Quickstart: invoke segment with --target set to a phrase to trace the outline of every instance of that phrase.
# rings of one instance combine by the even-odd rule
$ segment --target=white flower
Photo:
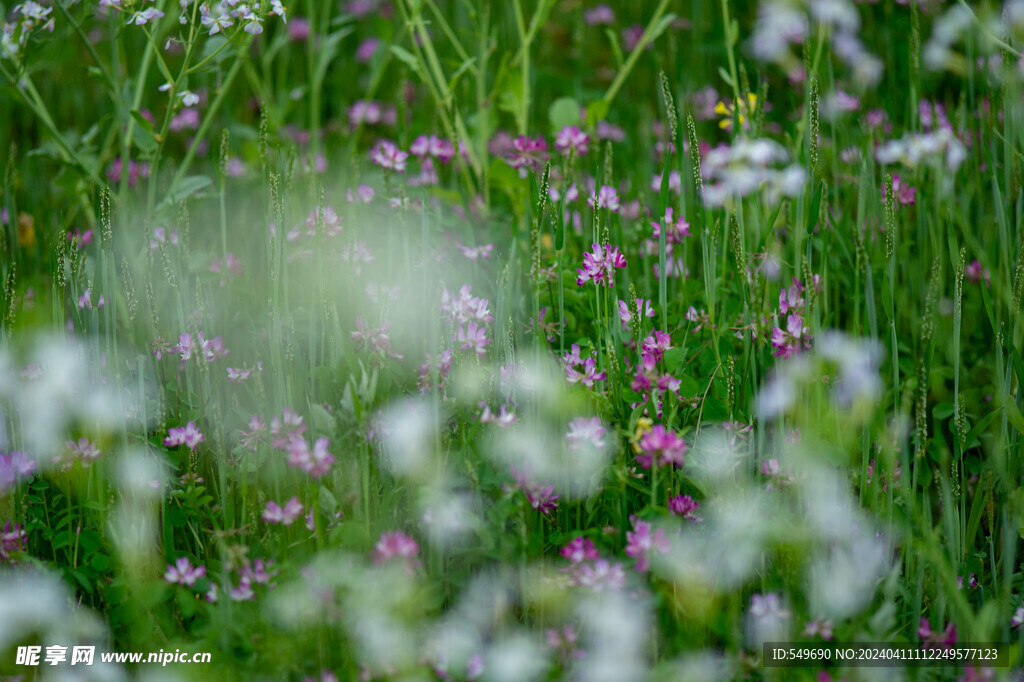
[[[148,24],[163,17],[164,13],[162,11],[152,8],[134,12],[127,24],[141,26]]]
[[[284,23],[287,24],[286,9],[282,4],[280,0],[271,0],[271,13],[279,16]]]

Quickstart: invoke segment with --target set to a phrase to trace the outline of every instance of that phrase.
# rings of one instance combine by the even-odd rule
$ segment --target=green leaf
[[[319,89],[323,82],[328,67],[338,50],[341,40],[353,31],[352,27],[344,27],[328,35],[322,40],[318,50],[318,55],[314,71],[313,82],[313,87]]]
[[[1018,487],[1009,497],[1009,505],[1011,518],[1015,521],[1019,535],[1024,539],[1024,487]],[[979,493],[978,497],[983,497]]]
[[[492,162],[489,168],[488,175],[489,180],[494,187],[510,192],[520,189],[523,185],[523,179],[519,177],[517,172],[513,169],[502,159],[495,158]]]
[[[947,419],[954,414],[955,408],[951,403],[939,403],[934,406],[933,413],[934,418],[938,420],[943,420]]]
[[[965,439],[965,450],[974,447],[974,441],[979,438],[988,426],[999,413],[999,409],[996,409],[987,415],[971,428]]]
[[[188,197],[213,184],[211,179],[208,176],[202,175],[190,176],[184,178],[169,189],[167,195],[160,205],[160,208],[171,207]]]
[[[473,139],[477,139],[481,134],[486,139],[490,139],[493,133],[499,127],[499,120],[497,111],[493,107],[489,107],[476,112],[466,117],[466,124],[470,132]],[[483,131],[479,130],[483,125]]]
[[[728,86],[734,87],[733,81],[728,72],[723,68],[719,66],[718,71],[719,75]]]
[[[616,63],[616,68],[621,69],[624,63],[624,56],[622,51],[617,33],[610,28],[606,28],[605,33],[609,40]]]
[[[564,208],[564,198],[555,212],[555,232],[554,247],[556,251],[560,251],[563,249],[565,241]]]
[[[455,87],[459,79],[468,71],[472,70],[476,62],[476,57],[469,57],[461,64],[449,80],[448,86],[449,90],[454,90]]]
[[[1017,376],[1018,382],[1024,383],[1024,361],[1021,357],[1015,346],[1011,343],[1009,337],[1003,340],[1005,348],[1011,360],[1011,363]]]
[[[81,532],[79,536],[79,543],[82,548],[88,551],[97,550],[101,545],[101,539],[99,535],[95,530],[87,529]]]
[[[331,541],[338,543],[346,547],[364,547],[370,544],[370,537],[364,524],[360,522],[350,521],[346,521],[341,523],[332,530],[330,536]]]
[[[591,128],[595,127],[597,123],[605,118],[610,108],[610,103],[603,99],[599,99],[589,104],[586,109],[586,125]]]
[[[186,513],[179,506],[169,506],[166,512],[166,518],[171,527],[184,527],[188,522]]]
[[[153,124],[144,116],[143,116],[139,110],[131,110],[130,113],[131,117],[135,120],[142,130],[148,133],[152,136],[154,132]]]
[[[820,181],[812,199],[809,212],[807,216],[807,233],[810,234],[813,230],[818,221],[820,210],[820,204],[823,191],[824,181]]]
[[[628,424],[628,433],[632,434],[635,432],[638,421],[647,405],[644,403],[633,409],[630,416]]]
[[[522,84],[521,71],[518,69],[508,69],[503,72],[496,84],[496,92],[498,92],[498,108],[508,113],[517,114],[520,110],[522,98]]]
[[[319,504],[321,511],[328,515],[333,516],[338,508],[338,504],[335,498],[329,490],[322,485],[319,489]]]
[[[414,72],[418,74],[420,73],[420,64],[416,56],[405,49],[397,45],[392,45],[388,47],[392,53],[401,61],[405,64]]]
[[[71,574],[74,578],[76,582],[78,582],[87,593],[93,593],[93,585],[90,579],[83,571],[76,569],[70,569]]]
[[[136,110],[132,110],[130,114],[137,124],[137,129],[135,133],[132,137],[132,142],[143,154],[148,155],[152,154],[157,148],[158,144],[152,123],[143,116]]]
[[[984,486],[977,486],[974,495],[967,525],[964,546],[966,548],[973,548],[975,536],[980,525],[982,512],[985,507],[984,503],[987,496],[987,492]]]
[[[1020,434],[1024,434],[1024,418],[1012,398],[1008,396],[1004,407],[1009,421]]]
[[[676,19],[678,16],[672,13],[668,13],[663,17],[653,29],[650,38],[649,43],[653,43]],[[734,28],[738,36],[739,29],[738,25],[734,20]]]
[[[181,610],[182,616],[189,618],[195,614],[197,605],[197,601],[194,594],[183,589],[180,589],[175,591],[175,600]]]
[[[229,40],[223,36],[219,35],[215,35],[208,38],[203,47],[202,53],[197,61],[197,63],[210,59],[210,64],[218,64],[224,60],[232,51],[223,48]]]
[[[333,433],[336,427],[336,418],[319,404],[314,403],[310,406],[311,414],[311,421],[317,432],[322,432]]]
[[[107,555],[100,553],[95,553],[90,558],[88,562],[90,567],[99,573],[105,572],[110,567],[110,560]]]
[[[581,122],[580,115],[580,105],[573,97],[563,97],[554,101],[549,108],[549,120],[553,133],[558,131],[567,126],[574,125],[578,126]]]
[[[702,421],[708,422],[713,421],[723,421],[729,418],[728,412],[724,404],[721,400],[709,396],[703,403]]]
[[[739,38],[740,30],[738,20],[734,19],[730,22],[726,35],[728,43],[733,46],[737,44]]]

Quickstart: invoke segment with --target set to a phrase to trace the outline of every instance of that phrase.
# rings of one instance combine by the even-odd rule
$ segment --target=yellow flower
[[[653,427],[653,420],[647,417],[640,417],[637,422],[634,434],[630,441],[635,452],[639,454],[640,450],[639,441],[645,434],[651,432]]]
[[[18,239],[19,245],[26,248],[31,247],[35,244],[36,238],[34,227],[34,218],[28,214],[23,212],[18,215]]]
[[[734,113],[737,107],[731,103],[727,105],[723,102],[719,102],[714,109],[715,113],[724,117],[719,124],[721,129],[732,130]],[[755,111],[757,103],[757,95],[749,92],[746,103],[741,100],[736,100],[739,107],[738,119],[741,126],[745,126],[748,117]]]

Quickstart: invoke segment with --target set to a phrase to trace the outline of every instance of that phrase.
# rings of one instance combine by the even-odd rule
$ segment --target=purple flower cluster
[[[265,585],[273,587],[270,583],[279,572],[272,568],[273,564],[272,560],[257,559],[251,562],[247,560],[238,568],[239,582],[238,586],[229,589],[229,595],[233,601],[251,601],[255,599],[254,585]],[[217,601],[217,593],[216,586],[211,583],[211,588],[206,597],[208,601],[213,602]]]
[[[283,508],[273,501],[268,502],[262,514],[262,519],[269,524],[280,524],[288,526],[301,516],[304,508],[297,497],[292,497],[284,506]]]
[[[411,574],[418,564],[417,556],[419,552],[419,546],[416,541],[401,531],[383,532],[372,552],[373,563],[378,566],[393,559],[398,559],[402,561],[406,572]]]
[[[173,565],[168,565],[164,577],[165,581],[172,584],[179,584],[188,587],[193,587],[197,581],[206,576],[206,568],[202,566],[197,567],[193,567],[187,557],[179,557]]]
[[[288,457],[287,462],[289,466],[304,471],[313,477],[318,478],[329,473],[335,457],[328,451],[329,440],[325,437],[318,438],[311,449],[304,434],[308,428],[305,424],[303,418],[290,408],[285,407],[280,418],[275,416],[271,422],[270,433],[273,447],[287,452]]]
[[[653,229],[652,237],[646,241],[646,250],[648,255],[654,256],[659,254],[660,246],[660,236],[663,225],[665,229],[666,247],[666,276],[685,276],[686,268],[681,256],[677,254],[675,249],[686,237],[690,237],[689,224],[682,215],[675,219],[672,207],[668,207],[662,222],[650,222]],[[657,264],[654,264],[654,273],[657,278],[662,277]]]
[[[92,294],[91,289],[87,288],[78,299],[78,310],[88,309],[89,311],[93,311]],[[105,306],[106,301],[103,295],[100,295],[99,299],[96,305],[96,310],[101,309]]]
[[[185,332],[180,335],[178,344],[172,348],[171,352],[180,355],[182,368],[192,358],[201,355],[208,363],[227,357],[231,351],[226,349],[222,338],[218,336],[211,340],[206,340],[202,331],[195,338],[189,333]]]
[[[669,499],[669,510],[671,514],[693,522],[697,522],[701,520],[696,513],[700,506],[699,502],[689,495],[679,495]]]
[[[436,368],[439,386],[446,380],[452,364],[453,356],[453,352],[450,348],[439,353],[436,363],[432,356],[428,355],[425,362],[418,366],[418,387],[421,392],[426,392],[430,390],[432,386],[432,373]]]
[[[574,150],[577,157],[585,155],[588,150],[589,136],[576,126],[571,125],[563,128],[556,134],[555,146],[557,150],[566,155]]]
[[[571,350],[564,355],[563,360],[567,383],[572,384],[579,383],[592,389],[596,381],[603,381],[607,379],[606,372],[596,372],[596,360],[592,355],[585,359],[580,356],[580,347],[576,344],[571,344]]]
[[[251,451],[255,451],[259,443],[266,441],[267,427],[261,415],[251,415],[249,423],[249,431],[239,430],[240,441],[240,445],[244,448]]]
[[[457,326],[452,336],[452,342],[459,344],[459,350],[471,350],[481,357],[486,353],[486,348],[490,343],[485,324],[494,320],[489,310],[489,300],[471,295],[471,285],[464,285],[454,296],[446,289],[442,291],[441,310],[446,320]]]
[[[590,207],[596,210],[603,208],[608,210],[613,213],[617,213],[621,207],[621,202],[616,189],[610,186],[601,186],[599,191],[594,195],[588,198],[587,202]]]
[[[686,441],[660,424],[655,426],[641,437],[637,445],[638,449],[636,457],[638,463],[645,469],[649,469],[653,466],[681,468],[685,461],[685,454],[688,449]]]
[[[263,370],[262,361],[257,361],[255,366],[250,369],[246,363],[242,368],[226,368],[227,377],[230,383],[242,383],[255,375],[262,376]]]
[[[635,530],[627,532],[627,539],[626,554],[636,559],[635,570],[641,573],[645,573],[649,570],[650,564],[649,555],[654,552],[664,555],[668,553],[669,549],[668,539],[663,529],[659,528],[652,530],[651,524],[633,517],[631,521]]]
[[[21,525],[7,521],[0,532],[0,563],[14,563],[14,554],[21,551],[25,548],[26,538],[26,533]]]
[[[475,297],[471,294],[471,285],[465,285],[459,289],[457,296],[450,294],[446,289],[442,291],[441,309],[445,316],[450,322],[461,325],[473,320],[484,322],[490,322],[494,320],[489,310],[489,301],[483,298]]]
[[[655,416],[662,417],[663,402],[660,396],[668,392],[678,393],[682,382],[666,371],[658,369],[666,352],[672,348],[670,334],[654,329],[651,334],[644,338],[641,344],[639,361],[636,365],[630,385],[631,389],[641,395],[642,399],[632,405],[636,407],[651,400],[655,408]]]
[[[378,328],[374,329],[365,323],[362,317],[357,317],[355,321],[356,325],[356,331],[350,333],[350,338],[356,346],[357,350],[369,350],[379,361],[389,356],[396,359],[403,359],[402,355],[395,352],[391,348],[389,335],[390,321],[383,322]]]
[[[515,413],[508,410],[508,405],[501,405],[498,414],[494,414],[489,406],[485,403],[481,403],[483,410],[479,419],[480,423],[492,423],[502,428],[507,428],[516,422],[516,418]]]
[[[372,162],[379,166],[383,169],[393,171],[397,173],[404,173],[407,164],[408,154],[400,149],[397,145],[388,140],[381,140],[372,151],[370,157]]]
[[[547,516],[558,508],[557,500],[561,497],[556,493],[553,485],[545,485],[536,483],[531,476],[512,467],[511,473],[516,482],[518,489],[522,490],[533,509],[538,511]]]
[[[604,437],[607,432],[599,417],[578,417],[569,422],[566,438],[570,450],[576,450],[584,446],[588,446],[597,450],[602,450],[607,446]]]
[[[181,445],[185,445],[193,451],[197,449],[199,443],[204,442],[205,436],[198,429],[194,422],[189,421],[184,427],[174,427],[169,429],[168,435],[163,441],[165,446],[170,447],[176,447]]]
[[[514,169],[518,170],[520,177],[525,178],[530,171],[539,172],[548,158],[548,144],[542,135],[532,138],[525,136],[520,136],[512,141],[510,150],[507,159],[508,164]]]
[[[770,340],[776,358],[789,358],[803,350],[811,347],[809,335],[810,330],[805,326],[803,317],[806,302],[803,296],[804,286],[800,280],[793,278],[793,284],[787,289],[780,291],[778,311],[776,315],[777,324],[773,327]],[[780,326],[784,321],[785,329]]]
[[[33,474],[36,468],[36,462],[31,460],[23,453],[15,450],[8,455],[0,454],[0,495],[11,487],[21,478],[25,478]]]
[[[584,254],[582,268],[577,269],[577,285],[582,287],[586,283],[591,281],[599,285],[603,284],[609,288],[614,285],[614,270],[625,268],[627,264],[624,255],[620,252],[618,247],[603,246],[595,242],[592,246],[592,251]]]
[[[223,287],[236,276],[242,276],[244,273],[244,269],[240,260],[232,252],[227,252],[224,259],[214,259],[209,266],[209,271],[221,275],[221,279],[220,286]]]
[[[927,619],[922,616],[917,633],[918,637],[922,640],[922,644],[924,648],[948,648],[955,644],[957,640],[957,632],[956,625],[949,621],[943,631],[932,631],[929,623]]]
[[[562,664],[566,665],[572,661],[584,658],[586,654],[579,646],[579,636],[574,626],[570,624],[560,629],[548,628],[545,633],[546,644],[555,653]]]
[[[443,164],[447,163],[453,159],[455,155],[455,151],[451,142],[435,135],[421,135],[412,142],[409,151],[415,156],[419,158],[429,157],[437,160]]]
[[[610,591],[620,591],[625,584],[626,575],[621,563],[612,563],[605,559],[601,558],[592,540],[588,538],[576,537],[560,550],[561,556],[569,560],[572,564],[563,571],[568,575],[572,585],[589,589],[595,592]]]
[[[67,452],[54,458],[54,463],[59,465],[63,471],[70,470],[75,460],[81,461],[83,468],[87,468],[101,457],[102,453],[97,444],[85,437],[80,437],[77,442],[72,440],[66,441]]]
[[[642,318],[651,318],[655,317],[655,312],[649,300],[637,298],[637,311],[632,311],[627,303],[620,299],[618,303],[620,321],[623,329],[628,330],[634,318],[634,313],[640,313]]]
[[[349,107],[348,114],[350,126],[354,128],[360,125],[394,125],[397,121],[397,111],[396,106],[374,101],[359,100]]]

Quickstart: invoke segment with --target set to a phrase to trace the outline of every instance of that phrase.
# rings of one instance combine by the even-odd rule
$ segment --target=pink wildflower
[[[636,456],[637,462],[645,469],[650,469],[656,462],[659,467],[672,466],[680,469],[684,463],[684,456],[688,449],[686,442],[672,431],[667,430],[663,425],[657,424],[653,429],[642,436],[638,444],[640,451]]]
[[[168,447],[174,447],[182,445],[186,445],[190,450],[196,450],[198,444],[204,441],[205,437],[198,429],[194,423],[190,421],[183,427],[178,427],[170,428],[167,436],[164,440],[164,445]]]
[[[669,550],[668,540],[663,529],[652,530],[651,524],[634,518],[633,522],[634,530],[627,532],[627,541],[626,554],[636,559],[635,570],[641,573],[646,573],[649,569],[649,555],[653,550],[663,555],[667,554]]]
[[[371,153],[371,160],[385,170],[392,170],[398,173],[403,173],[406,167],[408,156],[407,152],[401,151],[393,142],[386,140],[381,140]]]
[[[196,567],[191,566],[190,562],[187,557],[182,557],[176,560],[175,565],[168,565],[164,578],[166,582],[174,584],[179,584],[190,587],[194,585],[197,580],[205,576],[206,572],[206,568],[202,566]]]
[[[298,518],[302,515],[303,506],[297,497],[292,497],[283,508],[273,501],[269,501],[262,515],[263,520],[272,524],[282,524],[286,526],[290,525]]]

